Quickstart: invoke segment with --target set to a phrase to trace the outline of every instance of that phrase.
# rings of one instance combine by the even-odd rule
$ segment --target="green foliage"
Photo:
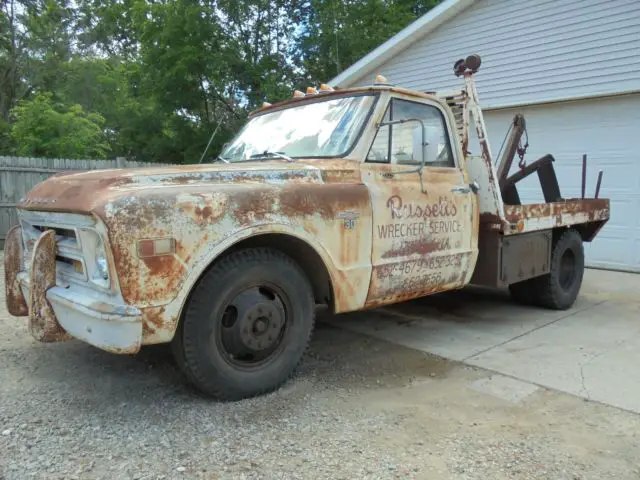
[[[301,38],[301,48],[305,55],[303,65],[310,78],[315,81],[326,81],[335,76],[392,36],[399,30],[398,26],[405,26],[415,18],[411,3],[380,0],[311,0],[311,9],[307,19],[308,24],[307,33]]]
[[[216,126],[221,125],[206,157],[211,161],[244,121],[248,112],[266,101],[274,102],[289,97],[294,88],[304,88],[311,83],[326,82],[435,5],[439,0],[208,0],[0,0],[0,154],[11,152],[33,155],[105,158],[119,156],[145,161],[183,163],[197,162]]]
[[[96,113],[86,114],[81,106],[76,104],[62,110],[61,105],[56,109],[52,100],[52,94],[48,93],[36,94],[32,99],[23,101],[11,111],[15,118],[11,130],[10,135],[18,155],[37,157],[70,158],[106,158],[109,148],[104,135],[104,118]]]
[[[0,155],[2,152],[9,153],[12,149],[12,144],[10,136],[10,127],[8,122],[1,118],[0,119]]]

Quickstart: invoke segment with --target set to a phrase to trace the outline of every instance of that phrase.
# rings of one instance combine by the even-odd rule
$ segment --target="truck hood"
[[[190,192],[209,191],[216,185],[233,185],[268,184],[281,185],[295,183],[323,183],[337,180],[348,181],[359,180],[358,161],[326,161],[285,163],[276,160],[271,161],[230,164],[214,164],[171,167],[153,167],[88,171],[57,174],[36,185],[17,206],[22,209],[44,211],[75,212],[94,212],[114,200],[128,196],[137,196],[143,192],[147,194],[174,196],[177,189]]]

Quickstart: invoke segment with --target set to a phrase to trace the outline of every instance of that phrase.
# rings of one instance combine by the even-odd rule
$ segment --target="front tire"
[[[310,282],[298,265],[290,258],[277,250],[257,248],[231,253],[215,264],[198,283],[187,305],[185,314],[173,340],[173,349],[177,362],[191,383],[204,393],[220,400],[239,400],[276,390],[294,374],[308,346],[315,322],[315,304]]]

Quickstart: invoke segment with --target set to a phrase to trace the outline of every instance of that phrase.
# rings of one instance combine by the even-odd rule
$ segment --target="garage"
[[[611,219],[593,242],[585,245],[587,267],[640,272],[640,151],[634,139],[640,129],[640,2],[633,0],[610,0],[605,10],[597,0],[445,0],[330,81],[334,88],[370,84],[377,74],[383,74],[393,85],[425,91],[447,91],[460,87],[460,79],[453,75],[453,62],[475,52],[482,57],[482,65],[476,79],[493,154],[495,159],[514,115],[518,113],[525,115],[529,145],[524,161],[531,162],[550,152],[555,158],[555,166],[563,197],[575,197],[581,194],[582,155],[587,154],[587,196],[594,196],[599,170],[604,171],[600,196],[611,199]],[[536,175],[518,184],[523,203],[543,200]],[[477,145],[471,144],[472,154],[479,154]]]
[[[487,112],[485,119],[494,156],[498,151],[515,113],[519,112],[525,116],[529,141],[525,161],[530,163],[548,153],[552,154],[556,160],[555,167],[563,197],[579,197],[581,193],[582,154],[587,154],[586,196],[593,196],[596,187],[598,171],[604,171],[600,195],[611,199],[611,218],[594,242],[585,244],[587,266],[619,270],[640,271],[640,168],[637,143],[632,140],[638,134],[640,123],[640,94],[590,100],[495,110]],[[523,202],[544,201],[537,176],[533,175],[520,182],[519,191]],[[519,168],[515,164],[512,171]]]

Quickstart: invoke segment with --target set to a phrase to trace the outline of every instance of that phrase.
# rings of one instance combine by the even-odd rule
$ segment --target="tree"
[[[216,126],[220,126],[210,147],[208,159],[215,158],[223,144],[238,130],[250,111],[265,101],[273,102],[290,97],[292,90],[330,79],[432,7],[438,0],[179,0],[0,0],[0,153],[23,152],[70,156],[123,156],[142,161],[181,163],[197,162]],[[75,138],[80,131],[89,134],[85,141]],[[58,125],[72,138],[64,140]]]
[[[0,118],[7,125],[9,121],[9,111],[15,104],[16,100],[20,95],[20,82],[19,66],[22,59],[21,50],[22,39],[23,37],[18,26],[18,15],[16,5],[16,0],[0,0]]]
[[[80,105],[74,105],[68,108],[56,107],[53,102],[51,93],[36,94],[33,99],[23,101],[11,111],[15,118],[10,135],[16,147],[16,154],[25,156],[63,158],[106,158],[109,148],[102,129],[105,120],[101,115],[94,113],[86,114]]]
[[[360,59],[437,4],[440,0],[310,0],[306,11],[305,26],[299,40],[299,52],[303,69],[310,82],[326,82]]]

